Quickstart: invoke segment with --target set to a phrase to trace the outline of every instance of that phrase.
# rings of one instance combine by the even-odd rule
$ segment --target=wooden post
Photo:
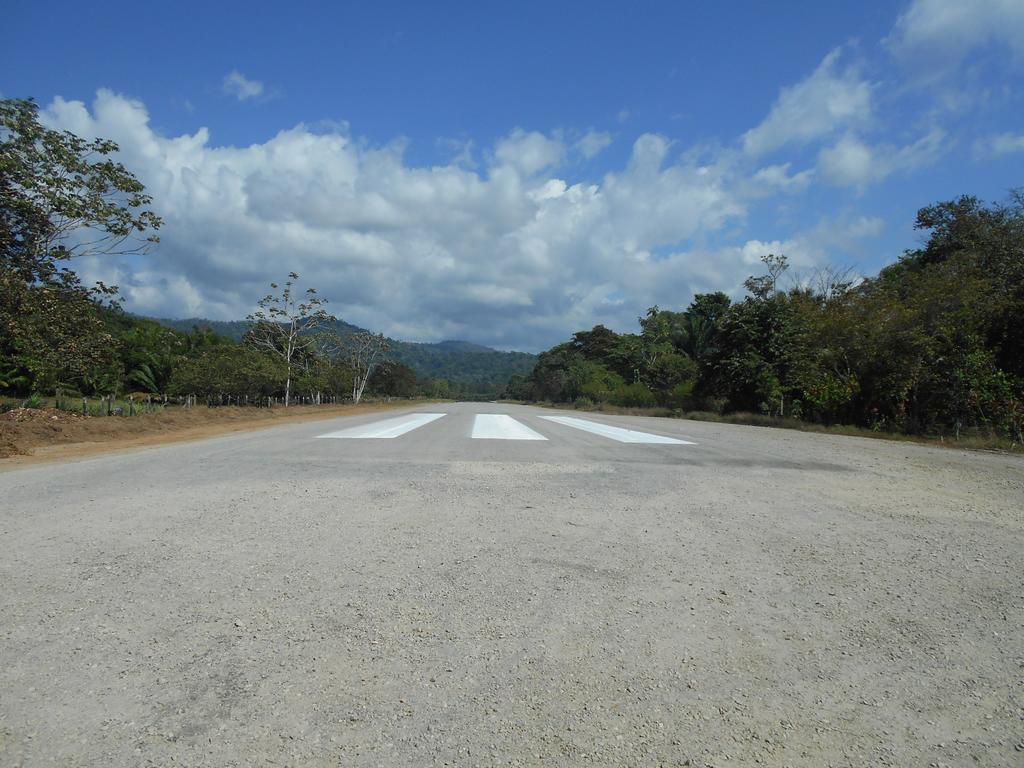
[[[82,401],[82,411],[83,415],[87,416],[88,414],[87,403],[87,398],[83,396]]]

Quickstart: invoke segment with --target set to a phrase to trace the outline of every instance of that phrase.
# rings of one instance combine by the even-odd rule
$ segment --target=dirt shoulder
[[[31,464],[80,458],[96,454],[175,442],[199,440],[224,434],[267,428],[287,423],[310,421],[382,411],[409,406],[410,400],[386,403],[369,403],[357,405],[304,406],[267,409],[232,407],[177,409],[128,417],[89,416],[50,408],[29,409],[21,408],[0,415],[0,471]]]

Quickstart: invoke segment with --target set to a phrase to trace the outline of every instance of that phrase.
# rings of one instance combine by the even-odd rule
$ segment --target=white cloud
[[[824,178],[834,184],[845,186],[861,186],[879,177],[879,171],[873,149],[853,135],[846,135],[835,145],[820,151],[818,166]]]
[[[814,173],[813,169],[809,169],[793,174],[789,174],[790,163],[765,166],[754,173],[753,182],[764,186],[769,191],[797,191],[805,189],[813,179]]]
[[[494,155],[499,164],[514,168],[526,175],[531,175],[562,162],[566,151],[564,143],[560,139],[547,137],[538,132],[527,132],[517,128],[508,136],[497,143]]]
[[[975,146],[976,154],[983,155],[1000,156],[1024,151],[1024,135],[1019,135],[1008,132],[980,139]]]
[[[843,127],[869,121],[872,109],[872,85],[859,77],[855,69],[849,68],[842,72],[836,70],[841,51],[837,49],[829,53],[811,75],[795,85],[783,88],[769,114],[761,124],[745,133],[742,138],[743,148],[748,154],[758,155],[775,150],[788,144],[804,144],[825,137]]]
[[[87,136],[106,136],[121,144],[120,159],[142,179],[164,221],[160,245],[152,255],[134,259],[107,258],[77,263],[87,278],[119,283],[130,310],[160,316],[202,315],[230,319],[245,317],[269,283],[294,270],[332,301],[331,310],[351,322],[413,340],[465,338],[508,348],[544,348],[574,329],[602,322],[626,330],[651,303],[677,307],[693,291],[736,287],[750,270],[730,249],[693,249],[663,255],[667,248],[720,232],[746,215],[742,174],[727,161],[699,164],[671,157],[672,142],[650,133],[636,139],[629,162],[596,183],[573,182],[550,173],[565,160],[567,148],[562,138],[516,130],[493,145],[490,165],[479,171],[454,162],[429,168],[409,165],[401,143],[377,146],[352,138],[344,124],[312,130],[301,124],[247,147],[213,146],[207,129],[168,138],[153,130],[144,104],[102,90],[91,105],[56,98],[43,112],[45,122]]]
[[[226,93],[234,96],[240,101],[242,101],[260,96],[264,93],[264,84],[259,81],[246,78],[243,74],[236,70],[232,70],[224,79],[222,85],[222,90]]]
[[[1024,2],[1017,0],[915,0],[906,12],[899,17],[892,32],[885,42],[898,58],[916,67],[924,78],[934,77],[953,69],[975,48],[994,45],[1008,49],[1018,56],[1024,56]]]
[[[884,221],[878,217],[871,217],[859,216],[849,224],[846,230],[849,235],[854,238],[867,238],[876,237],[884,231],[885,227]]]
[[[765,252],[786,253],[795,267],[809,268],[828,261],[833,251],[859,253],[858,240],[882,232],[882,221],[848,214],[781,239],[759,238],[747,224],[748,204],[782,193],[797,194],[819,181],[859,191],[889,175],[931,163],[945,146],[945,134],[936,128],[908,145],[870,144],[851,130],[819,154],[817,166],[795,171],[791,163],[762,164],[745,152],[708,145],[678,148],[667,136],[649,133],[636,137],[628,161],[594,181],[572,180],[568,158],[602,150],[611,137],[601,132],[545,134],[516,129],[478,152],[468,143],[444,145],[456,156],[445,164],[418,167],[407,162],[403,141],[379,146],[352,136],[346,123],[293,126],[264,142],[244,147],[214,146],[206,128],[171,138],[152,130],[145,104],[102,90],[91,105],[56,98],[41,114],[47,123],[87,137],[104,136],[120,143],[120,159],[144,181],[165,224],[156,253],[136,259],[108,258],[77,262],[84,277],[121,285],[129,310],[157,316],[201,315],[219,319],[243,318],[271,282],[294,270],[332,301],[331,309],[346,320],[402,338],[425,341],[459,337],[506,348],[543,349],[575,329],[599,323],[628,330],[648,305],[680,307],[693,292],[738,291]],[[835,66],[827,59],[811,79]],[[477,169],[473,155],[486,159]]]
[[[680,307],[693,292],[739,291],[765,252],[786,253],[794,267],[809,268],[828,261],[833,251],[857,253],[859,240],[882,232],[883,222],[851,213],[781,239],[759,238],[747,227],[748,204],[782,193],[796,194],[820,180],[859,191],[893,173],[931,163],[945,144],[944,132],[935,129],[909,145],[869,144],[851,130],[819,154],[817,167],[794,170],[791,163],[763,164],[743,151],[706,145],[680,149],[666,136],[650,133],[636,137],[628,161],[594,181],[572,180],[567,157],[601,151],[612,137],[596,131],[565,136],[516,129],[477,153],[468,142],[443,145],[457,155],[445,164],[419,167],[408,162],[403,141],[379,146],[352,136],[346,123],[293,126],[262,143],[241,147],[213,145],[207,129],[169,138],[153,130],[144,104],[101,90],[91,105],[56,98],[41,114],[47,123],[87,137],[104,136],[120,143],[120,159],[143,180],[165,222],[157,252],[140,258],[89,259],[77,263],[85,278],[120,284],[129,310],[157,316],[201,315],[219,319],[243,318],[272,281],[293,270],[332,301],[331,309],[346,320],[402,338],[426,341],[460,337],[505,348],[543,349],[575,329],[598,323],[629,330],[648,305]],[[487,161],[477,169],[474,154]]]
[[[610,133],[591,130],[575,143],[573,148],[581,154],[586,159],[591,159],[599,154],[612,143],[612,137]]]
[[[902,147],[897,147],[887,144],[871,146],[852,134],[845,135],[833,146],[821,150],[818,159],[818,169],[823,179],[835,185],[854,187],[862,190],[869,185],[880,181],[895,172],[911,170],[925,166],[935,161],[943,148],[945,140],[945,132],[938,128],[934,128],[917,141]]]

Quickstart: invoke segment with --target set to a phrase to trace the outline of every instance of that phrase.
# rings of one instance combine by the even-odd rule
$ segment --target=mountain
[[[441,378],[456,383],[469,392],[485,393],[500,391],[514,374],[528,374],[534,367],[536,355],[519,352],[504,352],[466,341],[448,340],[436,343],[419,343],[388,339],[390,347],[388,358],[409,365],[421,378]],[[162,325],[183,332],[191,331],[195,327],[204,327],[239,342],[249,327],[248,321],[218,321],[199,318],[182,319],[155,319]],[[340,320],[335,322],[335,330],[343,336],[366,331],[361,328]]]

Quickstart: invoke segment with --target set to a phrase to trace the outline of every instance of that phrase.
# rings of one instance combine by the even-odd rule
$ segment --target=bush
[[[224,346],[211,348],[199,356],[185,361],[175,369],[170,381],[169,388],[171,394],[209,396],[221,396],[262,398],[282,392],[285,381],[285,368],[281,359],[241,346]]]
[[[626,407],[638,407],[642,408],[651,407],[656,404],[656,398],[653,392],[644,384],[640,382],[630,384],[625,384],[618,387],[614,392],[611,400],[613,404]]]
[[[44,404],[43,397],[38,393],[33,393],[23,401],[22,406],[24,408],[38,409]]]

